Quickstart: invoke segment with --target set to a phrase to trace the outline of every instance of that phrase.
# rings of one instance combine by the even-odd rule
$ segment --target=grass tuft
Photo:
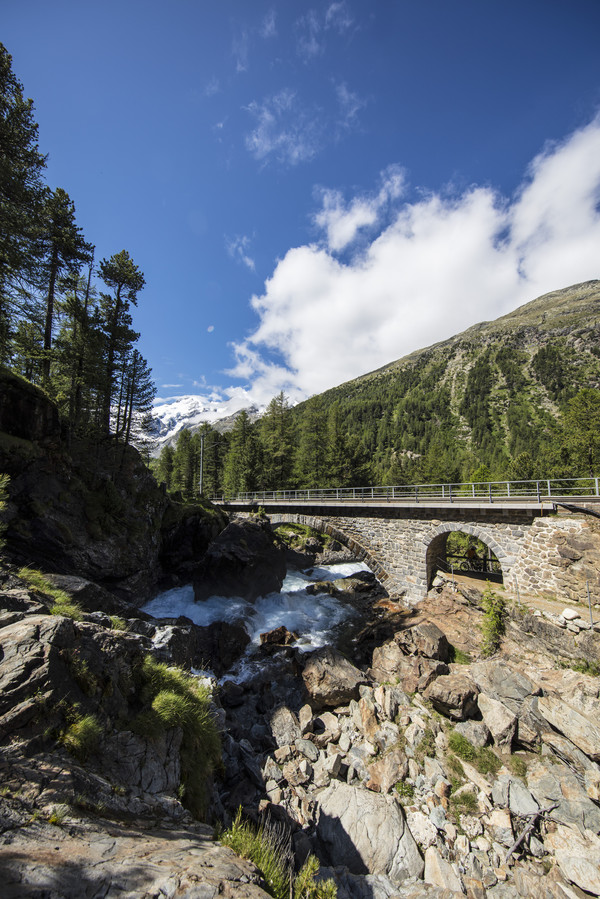
[[[322,881],[315,880],[319,870],[318,860],[310,854],[299,873],[294,877],[292,870],[293,858],[289,834],[269,820],[258,829],[248,822],[243,820],[240,808],[231,826],[220,835],[221,842],[234,850],[237,854],[250,860],[260,869],[267,885],[268,892],[277,899],[336,899],[337,889],[332,880]]]
[[[62,734],[61,741],[68,751],[81,761],[84,761],[97,750],[102,733],[102,728],[94,715],[83,715],[77,714]]]
[[[210,693],[207,687],[185,671],[156,662],[151,656],[146,656],[136,675],[141,686],[140,695],[145,707],[133,722],[132,729],[141,735],[155,740],[168,729],[180,727],[183,735],[181,749],[182,789],[181,798],[187,808],[200,818],[206,812],[208,783],[213,772],[221,760],[221,743],[216,721],[210,707]]]
[[[462,735],[453,729],[448,736],[448,746],[451,751],[461,759],[472,764],[481,774],[496,773],[500,768],[502,763],[493,751],[488,747],[477,748],[468,740]]]
[[[463,665],[467,665],[471,663],[472,660],[470,654],[456,647],[452,644],[449,644],[449,660],[451,663],[455,663]]]
[[[64,591],[52,585],[50,581],[38,570],[27,567],[23,567],[18,571],[18,576],[37,592],[50,599],[52,603],[50,610],[50,614],[68,617],[79,621],[83,620],[83,613],[81,607]]]

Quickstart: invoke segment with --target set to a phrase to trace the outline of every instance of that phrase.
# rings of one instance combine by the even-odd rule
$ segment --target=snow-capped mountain
[[[182,430],[187,429],[195,431],[205,422],[223,432],[231,429],[239,412],[244,409],[253,421],[260,416],[266,407],[255,404],[247,394],[242,393],[228,398],[215,398],[198,395],[191,395],[159,399],[153,408],[151,434],[155,444],[153,455],[158,454],[164,445],[174,443]]]

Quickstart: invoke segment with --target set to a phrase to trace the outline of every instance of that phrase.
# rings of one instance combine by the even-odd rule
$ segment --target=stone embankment
[[[597,630],[573,629],[559,620],[516,611],[497,656],[479,658],[481,613],[472,596],[451,592],[446,584],[413,611],[401,610],[383,602],[372,612],[381,622],[362,632],[369,648],[367,665],[357,666],[330,646],[302,656],[294,647],[268,642],[263,676],[246,685],[224,681],[215,696],[214,714],[222,727],[223,767],[212,791],[211,814],[227,822],[241,805],[248,816],[287,828],[298,864],[312,851],[320,858],[322,876],[335,878],[339,899],[444,899],[492,897],[499,899],[571,899],[600,893],[600,679],[555,665],[556,658],[586,658],[579,639],[598,640]],[[129,726],[140,705],[139,685],[131,675],[143,654],[178,651],[185,663],[193,665],[199,637],[188,621],[157,622],[121,605],[117,632],[113,612],[85,612],[83,622],[49,614],[48,599],[25,586],[12,572],[3,573],[0,624],[0,727],[2,790],[0,810],[0,874],[6,896],[65,897],[94,896],[253,897],[265,895],[259,871],[210,840],[210,829],[195,822],[180,801],[182,731],[176,727],[150,740]],[[64,733],[74,711],[96,715],[102,727],[98,742],[86,757],[68,755]],[[215,637],[210,647],[216,661],[225,642]],[[385,634],[384,619],[394,627],[371,648],[375,633]],[[365,647],[355,643],[355,659],[365,658]]]

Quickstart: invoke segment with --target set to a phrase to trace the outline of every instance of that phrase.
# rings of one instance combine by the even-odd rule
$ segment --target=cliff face
[[[60,426],[58,410],[56,406],[46,394],[23,379],[5,370],[0,370],[0,432],[5,432],[27,440],[37,440],[55,438],[60,436]]]
[[[62,438],[57,409],[43,392],[14,376],[3,374],[0,413],[0,471],[10,475],[9,500],[3,517],[7,523],[6,552],[9,560],[61,574],[75,574],[96,581],[134,601],[142,601],[162,575],[191,566],[201,558],[209,543],[226,524],[224,516],[208,505],[190,510],[174,505],[159,487],[134,448],[115,444],[112,440],[99,442],[75,440],[68,445]]]

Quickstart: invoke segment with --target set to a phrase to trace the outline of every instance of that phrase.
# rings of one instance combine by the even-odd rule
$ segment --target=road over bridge
[[[338,540],[369,566],[392,595],[401,596],[408,602],[416,602],[426,594],[441,560],[446,559],[446,541],[452,532],[459,531],[479,538],[498,558],[506,588],[522,593],[561,596],[570,601],[585,599],[587,580],[594,601],[600,601],[600,496],[598,478],[572,480],[475,483],[289,491],[256,492],[212,500],[243,515],[263,508],[273,523],[290,522],[307,525]]]

